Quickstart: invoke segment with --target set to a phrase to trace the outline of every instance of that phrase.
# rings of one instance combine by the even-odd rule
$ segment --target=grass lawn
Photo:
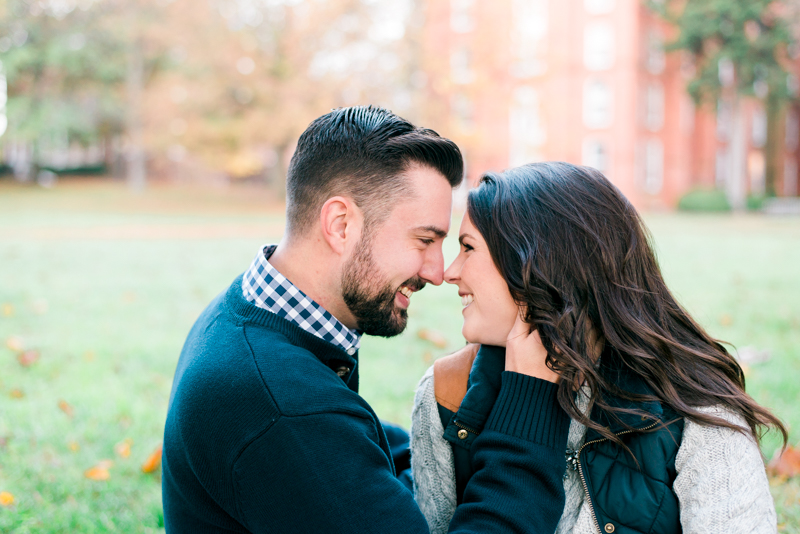
[[[259,245],[281,237],[283,211],[258,190],[190,190],[174,187],[153,187],[140,197],[130,195],[121,185],[105,182],[61,182],[54,190],[22,186],[0,181],[0,491],[12,494],[15,502],[0,508],[0,532],[162,532],[159,471],[143,473],[140,466],[160,443],[171,380],[181,345],[193,321],[210,300],[248,266]],[[791,428],[791,443],[800,442],[800,410],[796,409],[800,382],[800,219],[720,216],[655,215],[647,218],[665,274],[680,300],[712,334],[738,346],[769,350],[770,360],[747,367],[748,391],[760,402],[772,408]],[[393,339],[364,338],[361,351],[362,393],[383,418],[408,425],[415,383],[434,359],[462,345],[460,302],[453,287],[429,287],[414,298],[407,332]],[[800,533],[800,481],[772,481],[781,532]],[[83,473],[103,460],[111,460],[108,480],[89,480]],[[422,328],[441,334],[448,345],[441,348],[419,337]],[[779,442],[769,435],[762,448],[770,457]],[[445,260],[454,258],[457,243],[446,241]],[[31,350],[24,365],[18,359],[18,347]]]

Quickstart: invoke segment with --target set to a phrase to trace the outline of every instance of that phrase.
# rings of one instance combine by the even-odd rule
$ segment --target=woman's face
[[[469,216],[465,213],[459,231],[460,253],[444,273],[445,281],[458,286],[458,292],[462,300],[464,323],[462,329],[462,334],[468,342],[499,346],[505,346],[507,337],[516,319],[518,308],[509,291],[507,284],[494,264],[484,239],[472,223]]]

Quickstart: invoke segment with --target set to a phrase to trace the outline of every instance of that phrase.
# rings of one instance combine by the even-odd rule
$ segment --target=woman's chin
[[[482,329],[477,330],[468,328],[466,324],[462,328],[462,335],[467,342],[484,345],[489,345],[505,347],[506,336],[500,338],[496,335],[492,335],[492,332],[487,332]]]

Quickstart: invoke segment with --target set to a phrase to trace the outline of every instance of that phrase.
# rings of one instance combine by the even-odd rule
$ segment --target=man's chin
[[[379,321],[373,320],[359,321],[359,330],[368,335],[387,338],[394,337],[402,333],[407,326],[407,310],[396,308],[389,319]]]

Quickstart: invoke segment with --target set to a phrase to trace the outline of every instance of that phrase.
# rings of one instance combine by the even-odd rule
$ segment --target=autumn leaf
[[[11,398],[20,399],[24,397],[24,392],[19,389],[12,389],[9,394]]]
[[[0,494],[0,505],[5,507],[9,506],[13,504],[15,500],[14,495],[9,492],[3,490]]]
[[[2,306],[2,312],[3,316],[8,317],[10,317],[14,315],[14,308],[12,304],[8,303],[4,303]]]
[[[25,350],[27,351],[20,352],[17,357],[19,364],[24,367],[30,367],[34,363],[38,361],[40,356],[39,352],[35,350]]]
[[[731,326],[733,322],[733,318],[728,314],[724,314],[720,317],[719,321],[722,326]]]
[[[446,348],[448,343],[444,335],[439,332],[434,330],[425,329],[421,329],[416,333],[419,338],[429,342],[439,348]]]
[[[767,470],[769,474],[775,477],[786,478],[800,476],[800,448],[796,448],[788,446],[782,451],[778,449],[772,459],[767,466]]]
[[[122,458],[128,458],[131,453],[131,447],[133,440],[130,438],[126,438],[126,439],[118,443],[114,446],[114,450],[116,454]]]
[[[72,441],[68,443],[68,447],[72,452],[76,452],[79,450],[80,446],[76,441]]]
[[[64,400],[59,400],[58,405],[59,409],[63,412],[69,417],[72,418],[74,414],[74,410],[72,406]]]
[[[84,472],[84,476],[90,480],[101,481],[105,481],[110,479],[110,474],[109,470],[113,465],[113,460],[102,460],[94,466],[88,469]]]
[[[151,473],[157,470],[161,463],[162,451],[162,445],[159,445],[147,459],[143,464],[141,468],[144,473]]]
[[[24,350],[24,341],[18,336],[10,336],[6,341],[6,346],[13,351],[18,352]]]

